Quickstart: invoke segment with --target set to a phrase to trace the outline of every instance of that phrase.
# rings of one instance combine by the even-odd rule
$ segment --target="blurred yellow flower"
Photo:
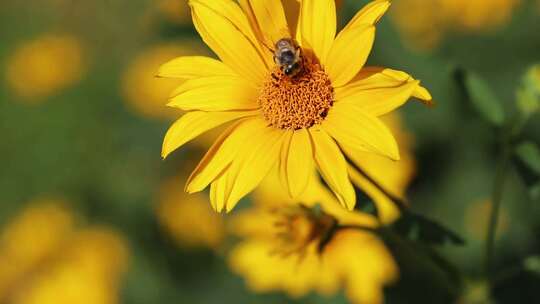
[[[14,295],[13,303],[20,304],[51,304],[66,303],[89,304],[110,304],[119,303],[119,281],[127,266],[128,250],[124,240],[116,233],[107,228],[89,228],[81,231],[62,249],[62,253],[58,253],[58,262],[38,272],[25,287]]]
[[[180,113],[175,113],[166,107],[164,101],[168,99],[171,91],[183,82],[177,79],[167,79],[155,78],[159,68],[163,62],[181,55],[189,55],[207,52],[203,44],[194,40],[186,40],[178,43],[154,46],[144,51],[131,62],[124,74],[122,82],[122,92],[129,108],[135,113],[148,118],[165,119],[170,120]]]
[[[0,242],[0,302],[8,295],[14,283],[21,279],[44,261],[52,256],[69,236],[73,233],[74,227],[74,220],[72,214],[62,207],[63,203],[56,200],[43,199],[35,202],[21,214],[11,219],[6,225],[2,231]]]
[[[111,304],[118,303],[119,281],[127,266],[128,250],[126,243],[118,234],[107,228],[86,228],[81,230],[77,228],[75,215],[70,212],[60,200],[47,199],[32,201],[30,206],[3,227],[0,248],[0,302],[5,303],[30,304],[66,303]]]
[[[169,21],[173,23],[180,24],[188,24],[191,20],[190,9],[188,5],[188,0],[159,0],[154,2],[157,3],[157,7],[160,13]]]
[[[195,27],[203,39],[222,61],[199,56],[176,58],[160,68],[159,76],[187,80],[175,90],[168,105],[188,112],[171,126],[164,139],[162,153],[164,157],[201,134],[220,125],[233,122],[211,148],[189,178],[186,188],[189,193],[199,192],[210,186],[210,201],[216,211],[231,211],[241,198],[253,190],[270,171],[278,169],[291,197],[299,196],[306,188],[309,177],[316,169],[345,208],[353,209],[356,202],[355,192],[349,176],[347,162],[343,153],[370,152],[395,160],[400,158],[397,142],[388,128],[379,118],[403,105],[413,96],[426,103],[431,104],[431,95],[419,82],[404,72],[387,69],[365,67],[375,36],[375,25],[390,6],[390,2],[385,0],[372,1],[361,10],[341,32],[337,34],[336,6],[334,0],[305,0],[301,2],[297,33],[290,32],[282,2],[278,0],[264,1],[243,0],[239,2],[233,1],[190,0]],[[283,65],[277,64],[268,48],[275,48],[278,41],[285,45],[283,60],[292,62]]]
[[[202,194],[189,195],[184,192],[181,179],[177,178],[172,178],[164,183],[160,188],[159,203],[156,210],[158,218],[162,226],[175,240],[180,246],[187,247],[218,249],[224,238],[225,229],[224,228],[223,218],[212,210],[208,203],[208,198]]]
[[[331,193],[324,189],[316,182],[312,182],[296,206],[286,194],[277,178],[270,177],[255,192],[255,206],[238,212],[230,221],[230,231],[243,239],[229,254],[229,263],[232,270],[245,278],[248,286],[257,292],[283,291],[293,297],[299,297],[314,291],[323,295],[332,295],[344,287],[347,297],[354,303],[374,304],[383,302],[383,288],[398,278],[398,268],[391,255],[381,240],[372,233],[352,226],[371,228],[377,228],[377,220],[370,215],[345,210],[338,205]]]
[[[15,50],[7,62],[6,79],[9,86],[16,95],[22,98],[25,103],[37,103],[44,100],[44,98],[70,86],[79,81],[85,71],[84,54],[82,45],[76,38],[68,35],[62,35],[46,34],[35,39],[24,43]]]
[[[404,41],[414,48],[427,50],[435,48],[439,43],[444,35],[449,32],[476,32],[489,30],[507,23],[510,19],[516,7],[520,4],[521,0],[433,0],[429,1],[421,0],[395,0],[392,16],[394,21],[404,36]]]

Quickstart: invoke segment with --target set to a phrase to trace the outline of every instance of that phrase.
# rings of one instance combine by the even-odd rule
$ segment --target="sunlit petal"
[[[177,149],[186,143],[207,131],[225,123],[242,117],[256,115],[257,112],[238,111],[224,112],[210,112],[194,111],[185,114],[170,127],[165,136],[162,149],[162,157],[165,158],[173,151]]]
[[[328,56],[326,64],[326,70],[332,80],[332,85],[336,88],[346,85],[350,80],[354,78],[364,65],[371,51],[375,37],[375,27],[370,25],[363,25],[344,30],[340,33],[334,42]],[[355,60],[350,60],[352,55]]]
[[[201,56],[185,56],[183,57],[176,58],[162,65],[159,70],[157,76],[162,77],[170,78],[189,79],[201,77],[218,76],[237,76],[237,74],[221,61],[207,57]]]
[[[299,23],[299,28],[301,37],[297,37],[297,38],[304,48],[312,49],[315,54],[321,63],[325,64],[327,55],[330,50],[336,34],[336,28],[337,26],[335,0],[303,0],[301,3],[301,9]]]
[[[239,74],[256,83],[260,83],[263,81],[267,68],[263,59],[264,53],[253,32],[247,18],[241,9],[234,1],[226,0],[190,0],[194,25],[205,42],[218,56],[222,61]]]
[[[210,111],[245,110],[255,109],[259,106],[256,101],[259,93],[258,89],[242,78],[226,76],[217,76],[213,77],[199,78],[188,80],[184,83],[174,92],[172,97],[167,105],[187,111],[195,110]]]
[[[399,160],[399,153],[397,144],[393,136],[387,127],[376,117],[366,113],[363,108],[354,103],[341,103],[337,102],[330,111],[327,118],[323,124],[323,128],[341,145],[351,147],[358,150],[377,153],[395,160]]]
[[[349,179],[348,174],[347,163],[343,155],[338,146],[334,141],[324,130],[318,129],[310,129],[310,133],[313,142],[315,161],[323,178],[332,190],[342,205],[350,210],[354,208],[356,201],[356,197],[354,189]]]

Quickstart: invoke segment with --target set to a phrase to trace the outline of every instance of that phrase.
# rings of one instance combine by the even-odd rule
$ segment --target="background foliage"
[[[204,139],[164,161],[160,157],[162,136],[177,112],[162,107],[173,84],[161,82],[153,78],[157,65],[179,55],[208,53],[193,29],[183,1],[113,0],[83,1],[58,0],[24,1],[7,0],[0,3],[0,159],[0,222],[6,228],[14,217],[41,198],[59,200],[76,214],[78,226],[107,227],[125,242],[127,266],[116,291],[119,303],[284,303],[327,303],[329,299],[313,295],[293,301],[280,294],[257,295],[248,290],[242,279],[229,272],[224,257],[226,243],[217,249],[212,240],[202,244],[185,243],[173,230],[186,227],[171,228],[160,214],[164,184],[177,177],[176,187],[181,191],[184,179],[204,150]],[[513,6],[504,20],[478,28],[467,27],[448,17],[431,17],[426,23],[412,1],[396,0],[391,12],[378,26],[376,44],[368,63],[404,70],[419,78],[434,96],[437,106],[429,110],[413,102],[401,112],[406,126],[415,139],[414,148],[417,161],[416,177],[408,192],[413,211],[426,215],[461,235],[466,243],[462,247],[446,243],[433,249],[456,266],[458,274],[443,267],[422,265],[425,259],[395,244],[395,255],[401,267],[401,281],[388,289],[388,303],[474,303],[475,299],[485,300],[484,255],[483,249],[494,181],[506,117],[514,117],[523,111],[524,92],[536,86],[537,90],[530,99],[539,100],[540,76],[524,81],[526,71],[540,59],[540,39],[538,32],[540,5],[532,1],[522,1]],[[495,266],[498,274],[492,297],[501,303],[540,302],[540,297],[535,289],[540,283],[538,271],[537,257],[540,253],[539,155],[540,120],[531,100],[527,120],[515,140],[529,142],[513,157],[505,185],[495,250]],[[412,24],[423,22],[437,31],[437,42],[420,40],[427,36],[404,26],[404,20]],[[342,25],[367,1],[344,1],[339,15]],[[423,15],[441,14],[442,7],[425,6]],[[51,64],[35,55],[36,51],[60,58]],[[493,10],[487,1],[473,9],[479,14]],[[337,295],[331,303],[345,303],[345,297]],[[228,220],[225,214],[207,222]],[[64,37],[62,41],[50,42],[47,37]],[[444,26],[435,26],[437,20],[444,20]]]

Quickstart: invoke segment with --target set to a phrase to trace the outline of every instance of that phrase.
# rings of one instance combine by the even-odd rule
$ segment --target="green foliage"
[[[524,269],[537,275],[540,276],[540,255],[535,255],[527,258],[523,261],[523,265]]]
[[[505,113],[500,100],[486,81],[474,73],[467,73],[465,77],[465,84],[472,104],[481,116],[490,123],[496,126],[500,126],[504,123],[505,117]]]
[[[538,175],[540,175],[540,151],[539,147],[535,144],[531,142],[525,142],[521,144],[516,148],[516,153],[520,160],[525,164],[534,172]]]
[[[422,242],[426,244],[437,245],[451,244],[456,245],[464,245],[465,242],[461,236],[433,220],[421,215],[406,211],[403,215],[393,226],[396,231],[410,240]]]
[[[539,146],[532,142],[523,142],[515,148],[515,153],[514,162],[522,179],[529,190],[529,194],[532,199],[536,200],[540,198],[540,151]]]
[[[522,80],[521,86],[517,93],[517,105],[519,110],[523,116],[527,117],[536,113],[537,113],[540,108],[540,65],[537,64],[529,68]]]

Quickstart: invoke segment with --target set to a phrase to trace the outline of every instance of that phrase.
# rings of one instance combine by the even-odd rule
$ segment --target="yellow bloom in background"
[[[401,157],[400,161],[394,161],[373,153],[361,152],[350,154],[351,161],[388,192],[394,196],[404,199],[406,190],[414,175],[416,166],[414,156],[411,150],[412,140],[411,136],[405,132],[401,124],[400,116],[393,114],[382,117],[382,119],[389,127],[395,135],[397,141],[400,147]],[[383,223],[387,224],[393,222],[400,216],[400,212],[395,203],[370,182],[367,178],[355,169],[350,168],[350,175],[352,182],[365,192],[374,202],[377,208],[378,216]]]
[[[335,228],[339,225],[359,226],[367,228],[377,228],[377,220],[369,215],[357,212],[350,212],[340,207],[331,193],[316,182],[311,183],[300,199],[293,201],[287,196],[277,178],[268,178],[255,192],[255,206],[238,212],[231,220],[230,230],[243,240],[230,252],[229,263],[232,270],[245,278],[248,286],[257,292],[283,291],[293,297],[299,297],[314,291],[322,295],[333,295],[343,288],[351,302],[372,304],[383,303],[383,288],[397,279],[398,269],[391,255],[382,242],[373,233],[355,228]]]
[[[121,275],[126,271],[128,254],[127,246],[124,240],[116,233],[107,228],[89,228],[79,232],[59,254],[59,261],[51,267],[47,267],[35,275],[22,291],[15,294],[13,303],[20,304],[51,304],[66,303],[89,304],[110,304],[119,303],[119,286]]]
[[[106,227],[78,228],[76,216],[67,209],[65,203],[58,199],[35,200],[25,209],[2,228],[2,236],[0,246],[0,302],[21,304],[74,303],[110,304],[118,303],[120,276],[126,271],[128,254],[127,244],[119,234]]]
[[[172,79],[158,79],[155,77],[161,64],[166,61],[181,55],[186,55],[197,54],[205,51],[205,47],[200,42],[193,40],[186,40],[181,42],[173,44],[167,44],[151,47],[144,51],[131,62],[124,74],[122,82],[122,92],[129,108],[134,112],[144,117],[158,119],[165,119],[170,120],[179,114],[166,109],[164,106],[164,102],[169,96],[172,90],[182,83],[182,80]]]
[[[162,66],[158,75],[163,77],[187,80],[173,94],[168,105],[188,112],[172,125],[165,137],[163,145],[163,157],[208,130],[229,122],[233,122],[213,145],[189,179],[186,188],[189,193],[199,192],[210,185],[210,200],[215,211],[232,210],[239,200],[254,189],[272,168],[277,168],[291,197],[297,197],[306,189],[309,179],[316,167],[343,206],[352,209],[356,201],[354,189],[349,178],[348,168],[344,152],[348,155],[363,152],[374,153],[397,161],[400,157],[397,144],[388,128],[378,117],[393,111],[414,96],[429,103],[432,97],[419,82],[405,73],[389,69],[364,67],[375,38],[375,25],[389,7],[390,1],[379,0],[371,2],[357,14],[336,37],[336,12],[334,0],[306,0],[301,2],[297,30],[290,31],[281,1],[231,1],[190,0],[193,21],[198,32],[209,47],[217,54],[221,61],[199,56],[177,58]],[[277,65],[270,50],[279,39],[295,37],[294,48],[287,56],[294,57],[298,50],[301,58],[289,67]]]
[[[190,9],[186,0],[156,0],[158,11],[169,21],[173,23],[180,24],[187,24],[191,21],[190,14]]]
[[[429,1],[421,0],[394,0],[395,8],[392,15],[394,21],[404,36],[404,42],[408,43],[412,48],[428,50],[437,47],[445,34],[450,32],[480,32],[493,29],[505,24],[510,20],[515,8],[521,3],[521,0],[433,0]]]
[[[64,202],[56,200],[43,199],[35,202],[21,214],[11,219],[2,230],[0,242],[0,303],[9,294],[16,283],[54,254],[67,238],[73,233],[74,227],[74,220],[72,214],[62,207]]]
[[[454,23],[458,30],[469,31],[479,31],[502,25],[509,21],[515,8],[521,3],[521,0],[482,0],[470,1],[462,0],[458,1],[454,0],[440,0],[446,15],[451,16],[452,22]]]
[[[78,82],[85,71],[85,62],[83,48],[79,40],[73,36],[63,35],[46,34],[24,43],[14,50],[13,54],[8,58],[6,74],[6,81],[11,90],[26,103],[37,103],[54,94]]]
[[[172,178],[164,183],[160,188],[159,202],[156,212],[159,220],[162,226],[174,239],[180,246],[192,248],[205,248],[218,249],[222,242],[225,234],[223,218],[212,210],[208,203],[208,198],[201,194],[189,195],[183,191],[181,179],[177,178]]]
[[[440,5],[438,0],[427,1],[423,0],[397,0],[393,2],[394,6],[391,15],[392,19],[404,37],[402,40],[411,48],[423,50],[431,50],[438,46],[444,34],[444,24],[443,11],[439,9]]]

